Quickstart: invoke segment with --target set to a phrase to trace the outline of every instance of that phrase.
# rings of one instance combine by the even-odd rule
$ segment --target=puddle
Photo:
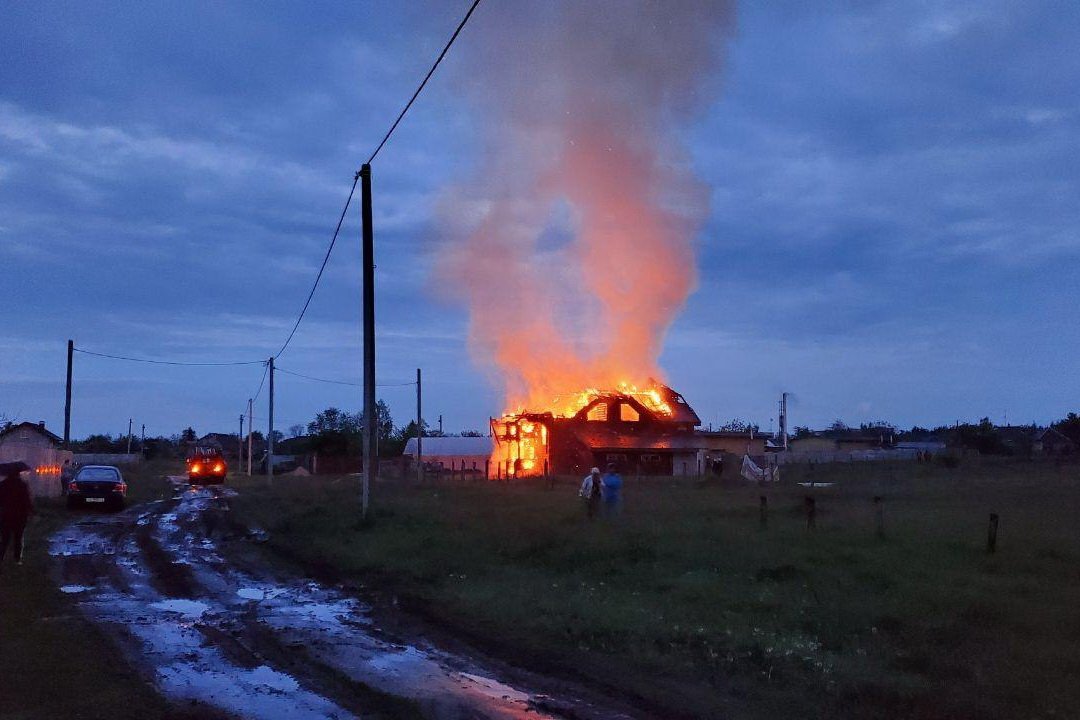
[[[81,585],[74,584],[70,585],[64,585],[60,587],[61,592],[68,594],[76,594],[85,592],[94,588],[82,585]]]
[[[170,599],[149,604],[151,608],[166,612],[177,613],[189,618],[199,618],[209,610],[209,606],[205,603],[191,600],[181,599]]]

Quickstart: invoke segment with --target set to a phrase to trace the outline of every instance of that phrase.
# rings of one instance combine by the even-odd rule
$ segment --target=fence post
[[[883,498],[880,496],[874,496],[873,500],[875,512],[876,528],[877,537],[882,539],[885,537],[884,520],[884,511]]]
[[[485,481],[490,481],[490,459],[485,459],[484,468]]]
[[[997,513],[991,513],[989,519],[989,523],[987,543],[987,552],[992,554],[996,552],[997,535],[998,531],[999,517]]]
[[[814,497],[810,496],[806,496],[805,501],[805,506],[807,522],[807,530],[813,530],[816,528],[816,501]]]
[[[760,498],[759,513],[760,529],[764,530],[767,526],[768,500],[766,495],[761,495]]]

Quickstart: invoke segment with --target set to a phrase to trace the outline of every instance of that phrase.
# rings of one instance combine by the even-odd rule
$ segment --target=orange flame
[[[625,392],[656,412],[670,412],[659,395],[646,389],[648,378],[663,378],[658,362],[667,330],[696,284],[692,240],[708,211],[708,190],[692,176],[673,139],[673,123],[701,102],[702,77],[715,66],[719,42],[729,29],[731,12],[727,2],[661,3],[621,0],[609,2],[498,5],[479,21],[512,28],[530,27],[530,33],[478,32],[469,73],[481,76],[479,103],[490,123],[482,129],[487,145],[475,183],[453,189],[445,199],[445,224],[467,241],[449,245],[441,265],[457,290],[470,308],[470,349],[478,360],[495,368],[504,384],[506,408],[571,416],[603,392]],[[538,462],[541,442],[531,455],[507,459]],[[510,422],[505,432],[522,433],[522,426]],[[522,82],[520,68],[529,68],[529,82]]]

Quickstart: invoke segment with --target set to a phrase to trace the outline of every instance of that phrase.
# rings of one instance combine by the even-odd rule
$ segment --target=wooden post
[[[997,534],[998,533],[999,517],[997,513],[991,513],[989,519],[989,523],[987,543],[987,552],[992,554],[996,552]]]
[[[275,372],[274,357],[270,357],[268,361],[269,389],[268,387],[268,424],[267,447],[267,467],[266,471],[268,484],[272,483],[273,476],[274,420],[274,392]]]
[[[884,509],[883,498],[880,496],[874,496],[873,501],[874,505],[877,537],[882,540],[885,536]]]
[[[490,481],[490,458],[486,459],[485,458],[484,476],[486,481]]]
[[[553,480],[553,476],[550,475],[549,470],[549,466],[548,459],[544,458],[543,469],[544,477],[547,482],[548,489],[552,489],[554,485]]]
[[[421,369],[417,367],[416,378],[416,392],[417,402],[416,425],[416,474],[418,484],[422,484],[422,384]]]
[[[67,345],[67,357],[66,380],[64,417],[64,449],[70,449],[70,430],[71,408],[72,386],[73,352],[74,351],[73,340],[69,339]]]
[[[760,502],[759,511],[760,529],[764,530],[767,526],[768,502],[767,496],[761,494],[759,501]]]
[[[814,497],[810,496],[806,496],[805,501],[805,506],[807,521],[807,530],[813,530],[816,528],[816,501]]]

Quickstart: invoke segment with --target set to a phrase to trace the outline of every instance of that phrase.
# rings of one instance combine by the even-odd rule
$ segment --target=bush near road
[[[494,652],[543,672],[587,679],[593,685],[631,698],[660,717],[792,717],[1003,718],[1072,715],[1080,704],[1080,564],[1080,535],[1076,531],[1075,509],[1080,506],[1080,469],[1076,465],[976,460],[951,468],[926,463],[832,465],[813,468],[813,480],[836,482],[832,488],[805,489],[793,483],[806,477],[807,468],[785,468],[781,487],[761,488],[672,479],[627,479],[623,515],[612,521],[588,523],[576,496],[576,478],[550,488],[538,483],[411,486],[386,482],[373,487],[373,521],[359,522],[357,478],[299,477],[233,479],[242,489],[233,505],[245,519],[270,531],[269,552],[379,594],[395,594],[402,605]],[[985,552],[989,512],[1002,516],[997,554]],[[876,537],[873,496],[884,497],[886,536]],[[803,504],[808,493],[816,497],[816,531],[807,531]],[[768,527],[759,525],[759,497],[769,497]]]

